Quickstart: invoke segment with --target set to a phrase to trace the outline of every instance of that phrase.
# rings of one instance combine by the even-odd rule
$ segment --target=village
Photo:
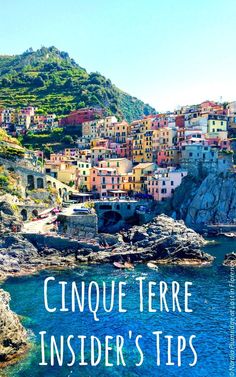
[[[30,157],[35,159],[40,158],[43,162],[42,172],[71,187],[74,192],[82,193],[83,200],[132,197],[144,199],[150,198],[159,202],[171,197],[186,175],[190,174],[196,176],[207,174],[212,171],[221,172],[233,170],[233,158],[234,132],[236,128],[236,101],[225,105],[210,101],[206,101],[198,105],[182,107],[176,111],[144,117],[129,124],[124,120],[119,122],[115,116],[109,116],[103,117],[102,109],[92,108],[79,109],[62,118],[58,119],[55,114],[37,115],[37,109],[30,107],[19,110],[9,109],[1,109],[0,114],[0,126],[9,134],[16,137],[23,134],[32,133],[39,134],[53,128],[74,129],[74,133],[78,136],[75,141],[71,140],[71,146],[59,151],[50,153],[49,159],[45,157],[43,151],[37,150],[31,152]]]

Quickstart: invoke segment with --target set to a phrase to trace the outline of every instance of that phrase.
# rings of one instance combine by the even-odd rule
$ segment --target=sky
[[[64,0],[0,0],[1,17],[0,26],[0,54],[19,54],[31,47],[35,49],[54,45],[61,50],[65,51],[89,72],[96,71],[111,79],[116,86],[152,105],[159,111],[172,110],[178,106],[199,103],[207,99],[229,101],[236,100],[236,50],[235,46],[236,34],[236,0]]]

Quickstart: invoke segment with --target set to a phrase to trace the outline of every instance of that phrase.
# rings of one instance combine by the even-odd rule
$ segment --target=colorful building
[[[181,170],[159,169],[152,175],[147,177],[147,193],[153,196],[154,200],[158,201],[162,201],[166,199],[171,197],[174,193],[175,189],[181,184],[183,178],[188,174],[187,171]]]
[[[147,178],[150,174],[151,176],[155,170],[157,166],[155,163],[141,163],[135,166],[134,166],[132,171],[133,173],[133,191],[138,192],[146,192],[146,184]]]

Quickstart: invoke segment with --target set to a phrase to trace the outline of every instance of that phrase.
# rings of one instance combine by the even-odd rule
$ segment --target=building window
[[[171,186],[174,186],[174,181],[171,181]]]

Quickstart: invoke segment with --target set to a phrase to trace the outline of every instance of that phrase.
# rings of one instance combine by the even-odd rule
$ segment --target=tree
[[[65,135],[62,140],[64,143],[68,144],[72,144],[74,142],[72,137],[69,135]]]
[[[0,188],[6,188],[8,186],[9,182],[9,181],[8,177],[4,175],[0,175]]]
[[[2,86],[7,87],[11,85],[12,81],[11,80],[7,78],[3,78],[2,81]]]
[[[42,77],[40,76],[36,77],[33,81],[33,83],[35,86],[42,87],[46,84],[45,83]]]

